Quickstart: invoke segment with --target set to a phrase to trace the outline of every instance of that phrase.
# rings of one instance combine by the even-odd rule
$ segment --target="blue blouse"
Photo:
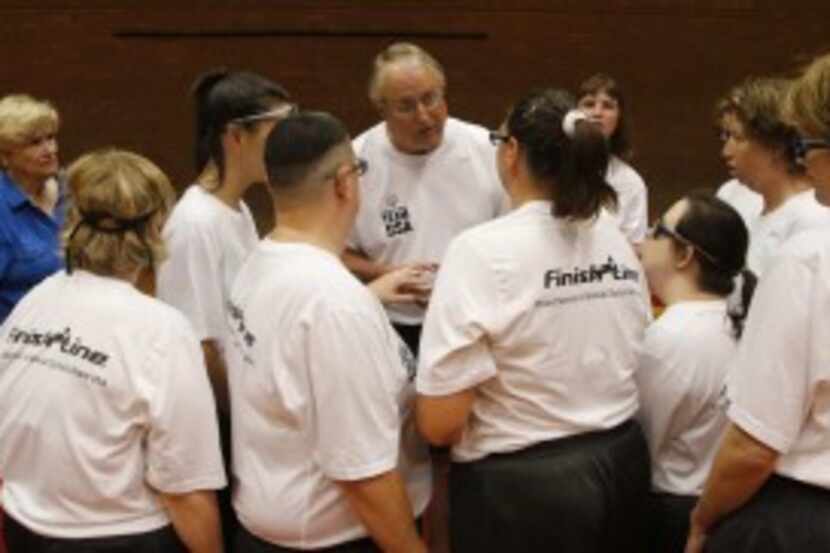
[[[63,267],[63,260],[60,250],[60,239],[59,234],[64,221],[66,210],[66,196],[62,186],[59,194],[59,198],[51,216],[45,213],[31,202],[6,173],[0,171],[0,324],[5,320],[22,296],[45,278]]]

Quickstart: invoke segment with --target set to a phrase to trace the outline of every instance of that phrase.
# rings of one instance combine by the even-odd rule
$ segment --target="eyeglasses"
[[[414,115],[418,111],[418,107],[422,105],[425,110],[432,110],[439,106],[444,101],[444,92],[441,88],[427,92],[418,98],[407,98],[393,102],[389,102],[390,108],[395,114],[406,117]]]
[[[279,120],[299,113],[299,108],[297,104],[289,103],[281,106],[272,110],[255,114],[232,119],[229,123],[243,125],[249,123],[257,122],[267,120]]]
[[[489,139],[491,143],[495,146],[501,143],[507,142],[511,136],[507,133],[505,133],[498,131],[489,131]]]
[[[801,137],[796,137],[793,142],[793,148],[796,160],[800,163],[804,163],[807,155],[810,150],[819,149],[830,149],[830,140],[818,138],[819,139],[813,139]]]
[[[355,172],[358,176],[362,176],[369,170],[369,165],[367,160],[361,158],[357,158],[350,168],[350,172]]]
[[[647,236],[655,241],[663,237],[669,237],[685,245],[694,249],[715,266],[720,266],[716,257],[692,242],[674,230],[665,225],[661,217],[647,232]]]
[[[356,158],[353,162],[349,164],[348,169],[342,174],[345,176],[354,173],[361,177],[369,170],[369,165],[367,160],[360,158]],[[324,180],[335,179],[338,175],[336,170],[324,176]],[[338,166],[342,168],[342,165]]]

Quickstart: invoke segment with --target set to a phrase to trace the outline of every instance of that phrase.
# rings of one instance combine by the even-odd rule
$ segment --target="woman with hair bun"
[[[830,551],[830,425],[830,368],[827,345],[830,340],[830,232],[826,229],[807,230],[788,240],[761,279],[729,379],[729,422],[703,493],[690,518],[690,530],[686,553],[800,552],[813,553]],[[816,200],[826,205],[830,202],[830,54],[816,59],[791,86],[783,99],[783,119],[794,124],[800,134],[793,142],[794,155],[816,187]]]
[[[639,244],[644,240],[648,223],[648,192],[642,177],[629,163],[632,154],[628,129],[629,125],[625,97],[621,88],[614,78],[604,73],[597,73],[580,84],[578,105],[600,129],[608,142],[610,156],[605,178],[617,194],[618,200],[615,216],[619,223],[620,228],[632,244]]]
[[[46,279],[23,298],[0,329],[0,355],[4,360],[0,378],[0,469],[4,477],[1,500],[6,511],[5,534],[9,551],[32,553],[87,553],[107,551],[220,553],[223,545],[213,490],[226,485],[212,396],[197,339],[189,323],[175,309],[135,289],[140,273],[165,258],[161,228],[175,197],[167,177],[149,159],[121,150],[104,150],[85,155],[69,168],[68,184],[73,200],[63,232],[67,269]]]
[[[650,531],[652,541],[650,551],[665,553],[682,553],[689,527],[689,514],[702,490],[721,436],[727,424],[724,390],[728,368],[733,360],[756,282],[753,274],[744,268],[749,235],[740,214],[726,203],[707,193],[693,193],[676,202],[651,229],[641,248],[641,258],[652,292],[667,308],[647,330],[636,378],[640,394],[640,419],[651,452],[653,515]],[[727,301],[737,281],[742,283],[739,305],[728,309]]]
[[[616,194],[603,177],[609,157],[604,136],[575,106],[570,93],[552,89],[529,94],[514,105],[501,129],[493,134],[500,176],[515,208],[510,214],[462,233],[452,242],[439,272],[425,323],[417,385],[417,419],[423,435],[435,445],[451,446],[450,523],[453,552],[632,551],[640,548],[649,478],[647,446],[634,416],[638,409],[636,382],[637,351],[649,316],[649,298],[639,261],[615,221],[604,210],[615,206]]]

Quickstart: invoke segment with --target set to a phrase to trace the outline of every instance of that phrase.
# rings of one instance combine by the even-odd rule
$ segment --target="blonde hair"
[[[370,100],[377,105],[382,104],[381,90],[383,83],[384,70],[388,66],[405,60],[410,61],[415,61],[435,72],[445,87],[446,79],[443,68],[439,62],[425,50],[415,44],[404,42],[392,43],[375,57],[373,65],[373,71],[369,81],[368,91]]]
[[[795,81],[790,88],[784,102],[784,111],[787,118],[794,124],[807,134],[830,138],[830,54],[826,54],[815,59],[804,71],[800,78]]]
[[[5,150],[25,143],[35,134],[41,131],[57,132],[59,124],[59,117],[57,111],[52,104],[44,100],[38,100],[24,94],[13,94],[0,98],[0,150]]]
[[[68,184],[73,200],[62,235],[69,270],[74,267],[107,276],[128,276],[152,264],[157,264],[165,258],[166,253],[161,235],[161,227],[175,200],[175,193],[168,178],[154,163],[139,155],[118,149],[104,149],[86,154],[72,164],[68,171]]]

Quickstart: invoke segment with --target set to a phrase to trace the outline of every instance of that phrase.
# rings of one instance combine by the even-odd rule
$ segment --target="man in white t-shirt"
[[[495,164],[495,151],[484,128],[448,116],[445,94],[446,80],[442,67],[428,52],[413,44],[397,43],[388,47],[376,57],[370,87],[370,98],[384,120],[357,137],[353,144],[357,155],[369,162],[373,170],[363,179],[361,207],[348,241],[344,260],[349,268],[365,281],[372,280],[398,266],[419,263],[428,272],[437,268],[451,239],[467,228],[494,218],[508,211],[508,199],[499,182]],[[387,310],[393,324],[416,353],[430,285],[426,282],[420,300],[416,303],[388,305]]]
[[[303,550],[425,552],[413,519],[425,510],[432,483],[426,448],[415,433],[412,419],[414,359],[390,325],[377,297],[346,270],[339,258],[360,203],[359,175],[366,170],[365,162],[356,158],[343,124],[328,114],[307,113],[286,119],[270,134],[266,147],[266,161],[278,224],[246,260],[233,286],[229,308],[228,369],[232,410],[235,487],[233,501],[241,526],[236,552],[287,552]]]

